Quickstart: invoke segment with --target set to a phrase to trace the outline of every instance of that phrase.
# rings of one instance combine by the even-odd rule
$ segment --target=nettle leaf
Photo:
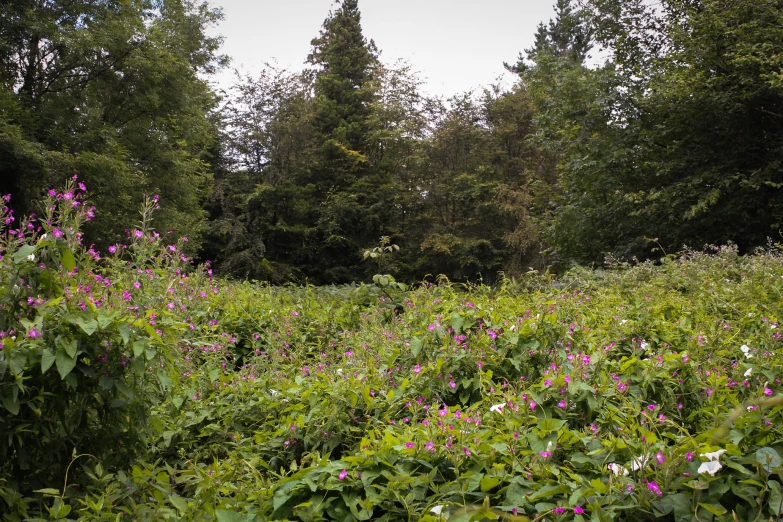
[[[58,350],[56,354],[56,365],[58,372],[63,380],[71,373],[76,364],[76,358],[71,356],[63,350]]]

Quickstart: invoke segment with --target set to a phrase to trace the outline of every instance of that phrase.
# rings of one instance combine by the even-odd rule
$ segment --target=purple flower
[[[651,404],[647,406],[647,409],[650,411],[654,411],[658,408],[657,407],[655,404]]]
[[[407,449],[413,449],[415,447],[415,443],[413,442],[407,442],[405,446],[406,446]]]
[[[647,483],[647,485],[648,489],[655,493],[659,498],[663,496],[663,494],[658,485],[655,481],[651,481]]]
[[[577,514],[582,514],[584,513],[584,509],[580,506],[575,506],[574,509],[574,513]]]
[[[28,337],[32,338],[33,339],[40,337],[41,335],[36,328],[32,328],[28,333]]]
[[[425,444],[425,449],[426,447],[427,451],[434,452],[434,443],[431,441],[430,441]]]
[[[564,512],[564,508],[562,507],[557,507],[553,509],[553,513],[560,514],[561,514]]]
[[[141,238],[143,237],[143,233],[142,231],[137,229],[138,230],[134,230],[134,236],[137,238]]]
[[[551,452],[547,451],[542,451],[541,453],[540,451],[540,456],[546,459],[547,458],[551,457]]]
[[[562,400],[558,402],[558,407],[562,409],[566,408],[567,404],[565,400]]]
[[[449,385],[452,389],[456,388],[456,383],[454,381],[451,381],[450,380]]]
[[[112,254],[116,253],[117,249],[117,247],[116,245],[112,245],[108,247],[108,250],[111,255]]]
[[[768,396],[772,396],[773,395],[773,391],[770,388],[766,387],[764,389],[764,394]]]
[[[52,235],[56,238],[60,238],[64,235],[62,231],[57,228],[54,228],[52,231]]]
[[[346,470],[344,468],[340,473],[338,477],[341,481],[345,479],[346,478],[348,474]]]
[[[471,451],[466,447],[463,447],[463,451],[466,456],[470,456],[471,455]]]
[[[687,451],[686,458],[689,463],[690,462],[693,460],[693,453],[689,451],[688,453]]]
[[[665,458],[663,453],[664,452],[660,451],[656,454],[656,459],[659,465],[661,465],[665,462]]]

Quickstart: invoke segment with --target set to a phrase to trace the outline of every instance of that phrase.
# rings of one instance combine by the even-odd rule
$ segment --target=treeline
[[[374,43],[363,35],[357,0],[343,0],[327,18],[302,71],[268,68],[238,78],[228,93],[214,94],[206,80],[226,59],[218,54],[220,40],[206,37],[205,28],[219,20],[220,12],[185,0],[129,3],[16,0],[3,5],[0,20],[0,191],[12,193],[16,209],[30,211],[44,188],[76,173],[88,183],[100,212],[85,234],[98,250],[122,238],[144,192],[160,194],[159,230],[188,235],[190,248],[227,275],[281,282],[337,283],[362,280],[379,271],[410,281],[442,274],[456,280],[489,280],[528,269],[601,262],[608,256],[641,259],[704,244],[735,242],[744,252],[780,237],[783,209],[783,0],[665,0],[654,5],[642,0],[558,0],[552,20],[539,26],[533,46],[507,67],[520,75],[512,89],[493,87],[444,99],[424,95],[418,75],[405,63],[384,64]],[[372,261],[362,259],[383,237],[400,249]]]

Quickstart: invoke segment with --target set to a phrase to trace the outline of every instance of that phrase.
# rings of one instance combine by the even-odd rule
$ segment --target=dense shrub
[[[758,520],[781,514],[782,402],[780,398],[783,258],[776,247],[743,257],[731,247],[667,258],[663,262],[594,272],[578,270],[553,281],[532,274],[496,287],[423,284],[411,289],[389,288],[389,280],[353,287],[280,287],[213,280],[208,267],[193,268],[177,246],[149,229],[153,200],[145,208],[140,226],[129,231],[129,240],[103,258],[66,237],[51,241],[54,228],[71,219],[62,213],[41,219],[24,238],[7,233],[2,262],[4,332],[2,391],[6,410],[0,420],[6,460],[0,476],[0,507],[8,521],[37,516],[86,520],[432,520],[641,520],[666,518],[678,521]],[[75,363],[68,373],[56,355],[76,339]],[[22,449],[40,459],[25,473]],[[56,350],[51,368],[42,373],[45,350]],[[14,276],[25,280],[24,294],[12,294]],[[74,461],[65,477],[73,450],[92,454]],[[56,193],[48,206],[63,207]]]

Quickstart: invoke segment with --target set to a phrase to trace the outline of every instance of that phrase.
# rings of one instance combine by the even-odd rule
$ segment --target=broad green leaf
[[[501,479],[497,477],[493,477],[485,475],[480,481],[480,487],[481,491],[485,493],[491,490],[501,483]]]
[[[63,350],[58,350],[56,354],[56,366],[62,380],[64,380],[73,369],[76,363],[76,358],[70,356]]]
[[[5,408],[14,416],[18,414],[20,410],[20,402],[12,397],[4,396],[2,399],[2,403]]]
[[[42,352],[41,367],[41,371],[44,375],[48,370],[54,363],[56,358],[54,351],[49,348],[44,348]]]
[[[14,254],[13,259],[14,264],[19,264],[27,261],[29,256],[35,252],[37,247],[34,245],[24,245]]]
[[[27,362],[27,350],[20,347],[20,348],[13,350],[9,358],[9,369],[13,375],[18,375],[22,373]]]
[[[139,357],[144,354],[145,349],[146,345],[146,341],[141,339],[134,341],[132,348],[134,357]]]
[[[780,466],[783,461],[777,452],[772,447],[765,447],[756,451],[755,458],[762,466],[769,474],[774,469]]]

